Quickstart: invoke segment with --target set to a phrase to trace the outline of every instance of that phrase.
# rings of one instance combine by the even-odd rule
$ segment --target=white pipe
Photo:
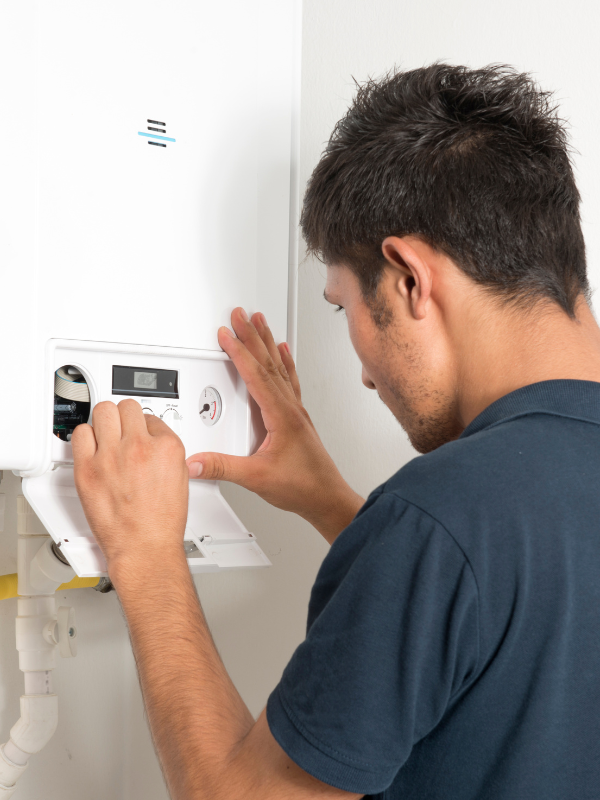
[[[53,677],[51,671],[42,671],[38,672],[24,672],[25,695],[44,695],[53,694]]]
[[[2,752],[5,758],[17,765],[25,767],[32,755],[23,751],[10,740],[4,745]]]
[[[53,691],[52,671],[55,666],[57,613],[54,592],[64,580],[65,572],[73,570],[57,561],[50,550],[51,542],[50,538],[36,535],[20,535],[18,564],[19,580],[18,614],[16,622],[16,636],[20,670],[24,671],[25,694],[20,697],[21,717],[11,729],[9,741],[0,748],[0,800],[6,800],[16,791],[16,783],[27,767],[30,757],[42,750],[55,733],[58,722],[58,697]]]

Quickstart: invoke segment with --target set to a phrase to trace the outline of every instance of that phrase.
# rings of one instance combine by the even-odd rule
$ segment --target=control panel
[[[77,424],[90,421],[93,425],[93,408],[97,403],[108,400],[117,403],[129,397],[139,403],[144,414],[159,417],[183,440],[187,455],[209,450],[238,455],[248,455],[251,438],[248,394],[234,366],[223,353],[212,351],[183,351],[170,348],[144,348],[82,342],[54,348],[50,366],[53,385],[50,459],[52,463],[72,463],[71,435]]]
[[[47,395],[45,470],[23,475],[23,492],[47,530],[79,576],[101,576],[107,574],[104,557],[87,523],[74,482],[71,438],[77,425],[93,421],[94,406],[103,401],[119,402],[129,397],[139,404],[143,413],[161,418],[182,440],[187,455],[205,450],[245,456],[255,448],[248,393],[234,366],[222,352],[63,340],[51,340],[47,350]],[[182,543],[191,572],[211,572],[226,569],[265,567],[271,564],[254,538],[224,500],[215,481],[192,480],[189,484],[188,516]],[[143,567],[144,555],[141,551],[139,564]]]

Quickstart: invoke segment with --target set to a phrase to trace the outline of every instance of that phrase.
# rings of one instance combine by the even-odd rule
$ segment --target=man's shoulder
[[[593,446],[600,433],[584,422],[559,415],[535,412],[506,420],[446,444],[428,454],[417,457],[403,467],[377,490],[381,495],[390,494],[416,506],[436,519],[448,529],[464,531],[475,527],[479,536],[485,521],[522,518],[542,504],[558,506],[569,502],[568,492],[556,493],[554,488],[558,479],[565,488],[573,481],[579,486],[587,485],[598,470],[597,448]]]
[[[441,495],[447,500],[454,496],[457,490],[468,491],[477,482],[485,477],[490,460],[496,456],[498,434],[494,436],[491,432],[484,436],[478,435],[446,443],[430,453],[416,456],[376,490],[382,494],[392,493],[409,501],[414,497],[427,502]]]
[[[532,430],[531,421],[516,420],[448,443],[427,454],[418,456],[404,466],[376,491],[379,496],[391,494],[419,508],[447,527],[458,520],[464,530],[467,515],[473,519],[486,511],[493,513],[500,513],[507,492],[518,489],[523,480],[521,458],[525,440],[530,436],[543,439],[543,433]]]

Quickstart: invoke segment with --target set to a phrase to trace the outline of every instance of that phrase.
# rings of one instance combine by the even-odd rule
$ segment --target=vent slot
[[[167,136],[167,127],[166,122],[162,122],[157,120],[147,119],[148,124],[146,131],[138,131],[138,135],[147,138],[149,144],[160,147],[168,147],[167,142],[176,142],[175,138]]]

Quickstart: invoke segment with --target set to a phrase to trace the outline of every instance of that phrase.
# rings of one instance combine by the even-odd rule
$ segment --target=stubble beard
[[[424,360],[415,349],[411,350],[406,345],[397,341],[396,346],[402,348],[404,357],[403,376],[395,375],[391,363],[378,388],[378,395],[388,407],[408,436],[412,445],[419,454],[426,454],[459,437],[463,429],[458,420],[455,398],[441,389],[432,386],[432,381],[427,377]],[[387,347],[389,348],[390,338],[388,328],[387,335]]]
[[[421,454],[426,454],[451,441],[456,440],[462,431],[456,420],[451,399],[441,391],[425,389],[407,392],[403,386],[396,384],[388,388],[393,396],[393,402],[386,403],[401,426],[406,433],[414,449]],[[425,405],[429,407],[427,413],[422,412]]]
[[[427,377],[426,360],[416,347],[402,340],[402,332],[394,324],[393,315],[381,294],[377,293],[368,301],[372,318],[381,335],[380,350],[380,364],[386,363],[390,370],[383,370],[385,376],[379,381],[378,393],[380,398],[388,407],[408,436],[412,445],[419,454],[426,454],[459,437],[462,431],[458,418],[455,399],[449,394],[431,385],[432,381]],[[397,361],[388,359],[391,345],[401,353],[404,364],[403,376],[395,375],[392,367]],[[384,397],[380,389],[384,389]]]

